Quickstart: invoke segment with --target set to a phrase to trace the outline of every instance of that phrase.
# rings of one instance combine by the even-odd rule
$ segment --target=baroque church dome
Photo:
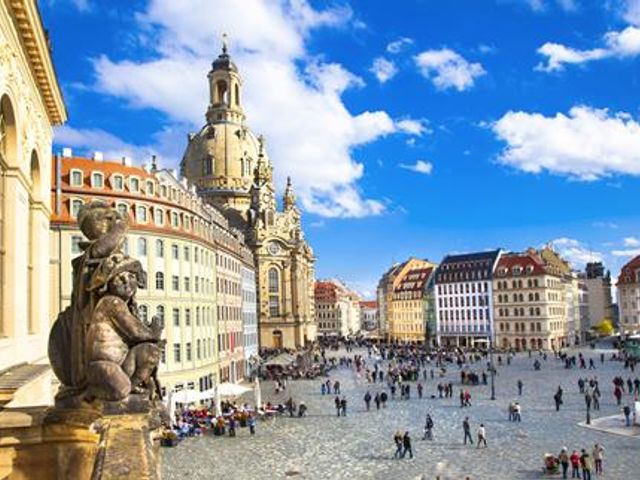
[[[210,95],[205,124],[198,133],[189,135],[187,147],[181,163],[182,174],[196,185],[201,194],[216,203],[237,207],[248,207],[250,190],[259,154],[267,161],[262,139],[257,137],[246,125],[241,96],[242,81],[237,68],[231,59],[224,44],[222,52],[212,64],[212,68],[208,75]]]

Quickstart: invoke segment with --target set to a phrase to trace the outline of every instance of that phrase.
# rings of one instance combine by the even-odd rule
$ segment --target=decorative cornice
[[[50,56],[49,43],[42,24],[40,14],[35,0],[11,0],[9,3],[16,21],[16,28],[22,41],[24,51],[27,57],[36,83],[39,89],[50,121],[52,125],[59,125],[67,121],[67,112],[57,80],[55,70]]]

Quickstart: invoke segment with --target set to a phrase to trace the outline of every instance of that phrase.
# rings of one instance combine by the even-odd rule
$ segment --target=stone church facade
[[[314,340],[316,336],[316,326],[314,320],[314,254],[304,237],[301,225],[301,215],[296,203],[296,198],[289,178],[279,209],[273,181],[273,169],[262,137],[256,137],[246,125],[242,102],[242,79],[236,66],[232,61],[225,45],[222,52],[214,62],[208,76],[210,95],[205,124],[198,133],[189,135],[189,140],[181,165],[182,174],[197,187],[199,194],[209,203],[220,209],[233,225],[244,232],[247,243],[254,253],[258,296],[258,315],[260,346],[270,348],[296,348]]]

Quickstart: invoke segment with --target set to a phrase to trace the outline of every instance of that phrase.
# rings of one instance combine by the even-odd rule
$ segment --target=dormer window
[[[522,267],[520,266],[514,266],[512,270],[513,274],[513,275],[517,276],[521,275],[522,271]]]
[[[70,180],[71,186],[77,187],[81,187],[83,184],[83,173],[81,170],[75,169],[70,171]]]
[[[528,275],[532,274],[533,270],[533,266],[532,265],[528,265],[526,268],[526,271],[527,275]]]
[[[112,186],[114,190],[123,190],[124,188],[124,177],[121,175],[113,175],[111,182],[112,182]]]
[[[161,188],[161,196],[164,198],[168,197],[167,196],[167,187],[166,185],[162,185]]]
[[[102,173],[98,172],[93,172],[91,176],[91,184],[92,188],[100,188],[100,189],[104,187],[104,178]]]
[[[151,195],[151,196],[155,194],[155,185],[153,181],[149,180],[147,180],[146,183],[146,191],[147,195]]]
[[[132,192],[139,192],[140,188],[140,183],[139,179],[135,177],[131,177],[129,180],[129,190]]]

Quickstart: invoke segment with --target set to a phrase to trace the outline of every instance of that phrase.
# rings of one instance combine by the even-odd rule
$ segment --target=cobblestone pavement
[[[439,378],[426,380],[425,398],[418,400],[414,382],[411,387],[411,400],[392,400],[384,410],[365,412],[363,397],[366,391],[382,391],[382,385],[368,383],[346,367],[332,371],[331,378],[339,380],[348,401],[347,417],[335,417],[334,396],[321,396],[320,381],[301,381],[289,382],[286,394],[274,395],[273,384],[263,383],[263,399],[283,403],[290,394],[296,402],[304,400],[309,408],[309,417],[300,419],[282,417],[273,421],[258,422],[257,435],[250,437],[247,429],[240,429],[237,438],[204,437],[187,439],[175,448],[163,449],[162,471],[164,479],[257,479],[266,480],[284,478],[325,479],[434,479],[438,475],[443,479],[527,479],[542,478],[543,453],[557,453],[563,445],[571,449],[588,448],[590,452],[595,442],[605,446],[604,479],[638,478],[640,466],[640,439],[611,434],[578,426],[585,417],[584,398],[578,392],[577,381],[580,376],[597,375],[602,393],[601,410],[593,413],[594,419],[619,413],[612,392],[611,378],[615,375],[630,376],[620,362],[606,361],[603,366],[597,359],[597,370],[564,369],[562,363],[550,357],[537,372],[532,367],[533,360],[521,353],[509,365],[499,366],[496,381],[496,400],[491,402],[489,386],[470,387],[473,407],[459,408],[459,372],[457,367],[449,368],[447,376],[454,384],[454,397],[450,399],[430,399]],[[488,449],[462,446],[462,419],[469,415],[474,436],[479,423],[484,423],[487,431]],[[413,441],[414,459],[394,460],[393,432],[398,429],[409,430]],[[420,440],[426,412],[431,412],[435,425],[433,442]],[[519,400],[522,407],[522,423],[508,422],[507,406],[513,400]],[[564,402],[559,413],[554,410],[553,395],[560,384],[564,391]],[[524,383],[524,395],[518,398],[516,382],[520,378]],[[599,356],[597,351],[585,351],[586,358]],[[624,402],[633,398],[625,393]]]

